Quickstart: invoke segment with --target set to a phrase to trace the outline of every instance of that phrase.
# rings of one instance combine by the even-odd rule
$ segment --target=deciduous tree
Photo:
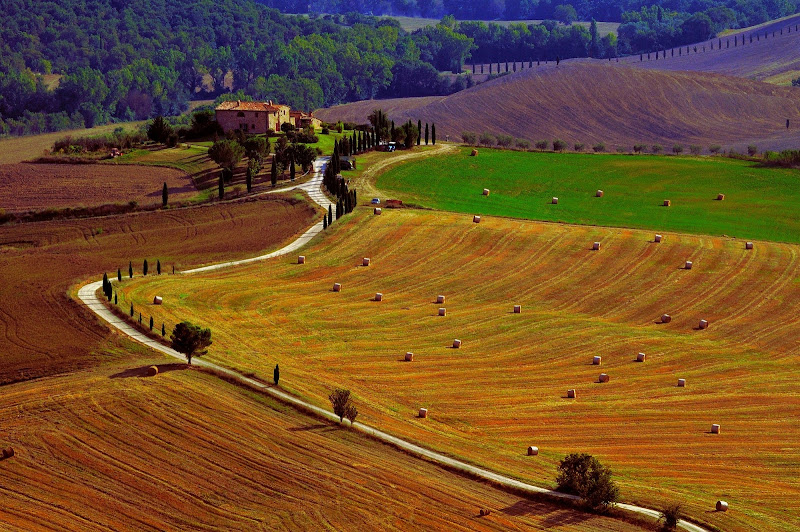
[[[191,366],[192,357],[197,356],[201,356],[207,353],[207,348],[212,345],[211,332],[208,328],[204,329],[187,321],[185,321],[176,325],[171,335],[171,344],[173,349],[183,354],[187,357],[187,363]]]

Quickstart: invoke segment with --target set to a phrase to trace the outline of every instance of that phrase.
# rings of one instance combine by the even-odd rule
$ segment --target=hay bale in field
[[[439,308],[438,313],[439,316],[446,316],[446,308]]]
[[[530,456],[535,456],[539,454],[539,450],[538,447],[534,446],[529,446],[527,450],[527,455]]]
[[[595,365],[601,365],[602,363],[602,357],[600,356],[594,356],[593,359],[592,364]]]
[[[576,397],[576,390],[574,389],[571,389],[567,390],[567,397],[570,398],[575,399]]]
[[[153,300],[153,305],[162,305],[163,303],[163,298],[160,296],[155,296]]]
[[[712,424],[711,429],[711,433],[714,434],[720,434],[720,425],[718,424]]]
[[[374,209],[374,215],[381,215],[382,211],[382,209],[378,207],[377,207],[375,208]]]
[[[305,264],[306,258],[305,256],[301,255],[299,256],[298,257],[297,264]]]
[[[644,353],[638,353],[637,358],[636,357],[637,362],[644,362],[646,359],[646,354]]]
[[[754,249],[754,245],[753,242],[747,242],[746,244],[746,248],[747,250],[751,250]]]
[[[407,352],[404,359],[406,362],[410,362],[414,360],[414,354],[411,352]]]
[[[599,250],[600,248],[600,242],[594,242],[592,248],[594,250]]]
[[[686,381],[684,378],[680,378],[679,380],[678,378],[678,382],[677,386],[680,387],[685,387],[686,385]]]
[[[596,193],[596,197],[598,197],[599,198],[604,196],[604,191],[602,190],[597,190]]]
[[[691,270],[693,266],[693,262],[691,261],[685,261],[685,264],[684,269],[689,270]]]
[[[672,206],[671,205],[671,201],[669,200],[664,200],[663,202],[663,206],[668,207]]]
[[[672,319],[670,315],[668,314],[663,314],[661,317],[661,323],[670,323]]]
[[[485,516],[486,514],[485,515],[485,510],[481,508],[479,511],[480,516]],[[475,151],[477,150],[472,150]]]
[[[365,256],[362,260],[362,266],[366,267],[369,266],[371,261],[370,258],[366,257]]]
[[[513,312],[518,314],[521,313],[521,305],[514,305],[513,310]]]
[[[717,197],[718,202],[719,201],[723,201],[725,199],[725,195],[721,193],[719,193]]]
[[[13,447],[10,447],[6,449],[4,448],[2,451],[2,455],[4,459],[13,457],[15,454]]]
[[[153,366],[148,367],[147,372],[147,376],[155,376],[157,375],[159,371],[158,367],[153,365]]]
[[[655,234],[654,241],[655,243],[659,243],[662,242],[663,236],[659,234]]]
[[[708,321],[704,319],[701,319],[699,323],[699,329],[707,329],[709,325]]]
[[[483,189],[483,191],[482,195],[485,196],[489,196],[490,194],[490,190],[488,189]]]
[[[421,418],[427,418],[428,414],[428,410],[425,408],[420,408],[419,411],[418,417]]]
[[[342,285],[339,283],[334,283],[333,287],[333,291],[336,292],[340,292],[342,288]]]
[[[445,303],[445,296],[443,295],[437,295],[436,303],[438,304],[442,304]]]
[[[558,197],[553,197],[551,203],[555,205],[556,204],[558,204]]]
[[[729,506],[727,502],[726,501],[718,500],[716,503],[715,507],[717,511],[721,512],[725,512],[728,510]]]
[[[602,383],[606,383],[610,381],[610,377],[608,374],[602,373],[601,373],[599,377],[599,382]]]
[[[480,223],[481,219],[481,216],[475,215],[473,217],[473,222],[476,223]]]
[[[463,342],[459,339],[454,339],[453,344],[453,348],[457,349],[461,347],[462,343]]]
[[[378,302],[382,301],[383,297],[383,294],[381,293],[376,293],[374,299],[374,301]]]
[[[477,149],[472,149],[470,156],[474,157],[478,156],[478,152],[479,153]]]

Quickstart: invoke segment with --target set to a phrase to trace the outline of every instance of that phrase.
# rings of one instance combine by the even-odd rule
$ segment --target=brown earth
[[[21,163],[0,165],[0,208],[10,212],[17,212],[55,208],[89,206],[136,201],[141,205],[160,204],[162,200],[162,186],[166,182],[170,192],[169,198],[172,202],[188,199],[196,195],[197,191],[190,177],[180,170],[150,166],[91,164],[48,164]]]
[[[83,280],[97,280],[104,271],[115,277],[119,267],[126,276],[130,260],[137,275],[141,273],[143,259],[148,258],[151,272],[155,273],[156,261],[161,260],[164,273],[171,272],[174,263],[177,269],[255,255],[265,250],[277,248],[305,230],[316,215],[316,210],[306,202],[294,196],[265,197],[177,210],[156,211],[97,218],[0,226],[0,351],[3,363],[0,369],[0,384],[94,365],[108,357],[104,349],[112,334],[104,327],[98,327],[95,316],[67,295],[70,287]]]
[[[612,151],[618,145],[629,151],[634,143],[659,144],[670,146],[674,143],[707,145],[714,144],[740,149],[753,142],[763,149],[797,147],[797,129],[785,130],[786,118],[800,117],[800,90],[732,77],[700,72],[667,72],[648,70],[610,63],[572,62],[546,66],[508,75],[446,97],[364,101],[316,111],[317,115],[325,121],[343,120],[364,123],[369,112],[378,107],[391,111],[390,116],[397,124],[409,119],[437,124],[437,140],[461,140],[461,132],[468,131],[507,134],[532,141],[560,138],[570,143],[582,142],[588,145],[603,141]]]

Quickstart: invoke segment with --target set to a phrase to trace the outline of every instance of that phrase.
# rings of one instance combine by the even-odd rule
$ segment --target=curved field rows
[[[260,395],[249,393],[206,374],[185,370],[183,364],[165,364],[157,377],[144,377],[144,367],[120,366],[5,388],[0,404],[5,415],[2,446],[14,445],[16,456],[0,462],[0,518],[3,528],[77,530],[163,529],[250,530],[370,529],[375,530],[560,530],[632,531],[639,528],[618,520],[589,515],[518,497],[459,476],[342,429],[301,414]],[[479,508],[491,508],[491,516],[479,517]]]
[[[281,364],[284,387],[324,407],[331,387],[345,386],[357,394],[361,421],[541,486],[552,486],[557,461],[571,451],[591,452],[610,465],[620,479],[624,500],[656,508],[664,501],[685,501],[691,517],[727,530],[768,527],[789,530],[798,526],[795,497],[800,491],[800,453],[795,444],[800,434],[793,421],[800,413],[797,394],[800,317],[800,265],[796,246],[760,242],[749,252],[739,240],[666,234],[664,243],[652,244],[652,234],[631,230],[568,226],[489,218],[476,225],[469,216],[386,210],[380,218],[362,211],[352,223],[334,224],[331,237],[304,251],[308,264],[300,266],[291,258],[204,275],[123,283],[121,306],[147,304],[155,294],[164,296],[164,307],[145,307],[160,322],[187,319],[212,328],[215,340],[209,359],[268,379],[275,361]],[[720,497],[731,502],[731,513],[707,513]],[[447,294],[447,317],[437,317],[436,294]],[[523,455],[528,445],[538,445],[543,453],[534,460]],[[418,407],[431,408],[429,420],[415,418]],[[711,423],[722,423],[722,435],[709,435]],[[611,374],[611,383],[597,384],[600,371]],[[665,311],[674,317],[670,324],[655,323]],[[699,319],[710,320],[710,330],[696,330]],[[401,362],[406,350],[416,354],[414,363]],[[577,389],[578,401],[565,399],[568,388]],[[592,355],[602,355],[604,366],[591,366]],[[648,354],[646,363],[633,362],[638,351]],[[464,340],[462,349],[451,349],[453,338]],[[331,292],[332,282],[343,283],[342,293]],[[677,378],[687,378],[687,388],[676,388]],[[694,270],[681,269],[686,259],[694,261]],[[384,293],[384,302],[371,301],[376,291]],[[522,304],[523,314],[512,314],[513,304]],[[370,267],[359,266],[365,255],[373,260]],[[590,251],[593,241],[601,242],[601,252]]]

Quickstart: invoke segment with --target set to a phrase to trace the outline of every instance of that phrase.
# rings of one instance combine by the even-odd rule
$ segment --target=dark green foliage
[[[243,144],[244,150],[244,155],[249,159],[258,161],[259,163],[269,154],[271,147],[269,139],[261,136],[250,136],[245,139]]]
[[[132,262],[129,262],[129,278],[133,279],[133,275]]]
[[[326,215],[324,215],[323,220],[323,229],[326,230],[328,226],[328,216]]]
[[[580,496],[586,505],[593,509],[611,507],[619,497],[619,490],[611,477],[613,471],[602,465],[593,455],[573,453],[565,457],[558,466],[557,486],[556,490]]]
[[[116,305],[118,304],[118,300],[117,293],[115,293],[114,296],[114,304]]]
[[[274,385],[275,383],[276,387],[279,383],[280,373],[279,366],[277,363],[276,365],[273,372]]]
[[[218,180],[218,197],[220,200],[224,198],[224,179],[222,173],[220,173]]]
[[[211,332],[208,328],[204,329],[187,321],[185,321],[176,325],[171,335],[171,345],[173,349],[187,356],[187,361],[191,366],[191,360],[193,356],[201,356],[207,353],[207,348],[212,345]]]
[[[274,188],[277,184],[277,173],[278,175],[277,166],[277,156],[274,156],[272,159],[271,173],[270,174],[271,184]]]
[[[435,123],[433,123],[431,127],[432,144],[435,145],[436,143],[436,132]]]
[[[418,147],[421,143],[422,128],[421,124],[421,120],[418,120],[417,129],[417,135],[416,144]]]
[[[162,337],[165,337],[166,331],[165,325],[166,324],[162,323],[162,327],[161,331]]]
[[[221,167],[228,172],[228,176],[232,176],[233,171],[236,166],[241,160],[245,152],[245,148],[240,144],[234,140],[223,139],[215,142],[211,147],[208,152],[209,157]]]
[[[151,315],[149,322],[149,330],[152,331],[154,326],[154,320],[152,316]]]
[[[141,326],[142,322],[142,315],[140,311],[139,313],[138,322]]]
[[[145,277],[148,273],[148,263],[147,259],[144,259],[143,264],[143,274]]]
[[[157,262],[157,274],[160,275],[161,275],[161,266],[160,259],[158,259]]]
[[[355,422],[358,412],[352,401],[350,390],[340,389],[336,388],[329,396],[329,399],[332,405],[334,413],[340,418],[340,424],[346,416],[352,423]]]
[[[425,145],[428,145],[429,143],[429,126],[427,122],[425,125]]]
[[[162,207],[166,207],[168,203],[168,188],[166,182],[163,184],[162,193]]]
[[[568,144],[564,141],[559,139],[555,139],[553,142],[553,150],[556,151],[562,151],[566,149]]]
[[[118,268],[117,277],[118,281],[121,282],[122,280],[121,270],[122,269]]]
[[[159,115],[148,125],[147,134],[148,138],[159,143],[165,144],[170,136],[173,132],[171,125],[163,118],[165,117]]]
[[[133,317],[134,315],[134,308],[133,303],[131,303],[130,310],[130,316]]]
[[[294,182],[296,175],[295,162],[294,158],[292,158],[290,164],[290,180]]]
[[[328,215],[330,220],[332,221],[333,217],[332,205],[329,204]]]
[[[662,508],[659,513],[660,515],[659,520],[663,522],[663,526],[664,530],[676,530],[678,523],[682,516],[683,512],[683,506],[679,503],[673,503],[675,504],[670,504]]]

